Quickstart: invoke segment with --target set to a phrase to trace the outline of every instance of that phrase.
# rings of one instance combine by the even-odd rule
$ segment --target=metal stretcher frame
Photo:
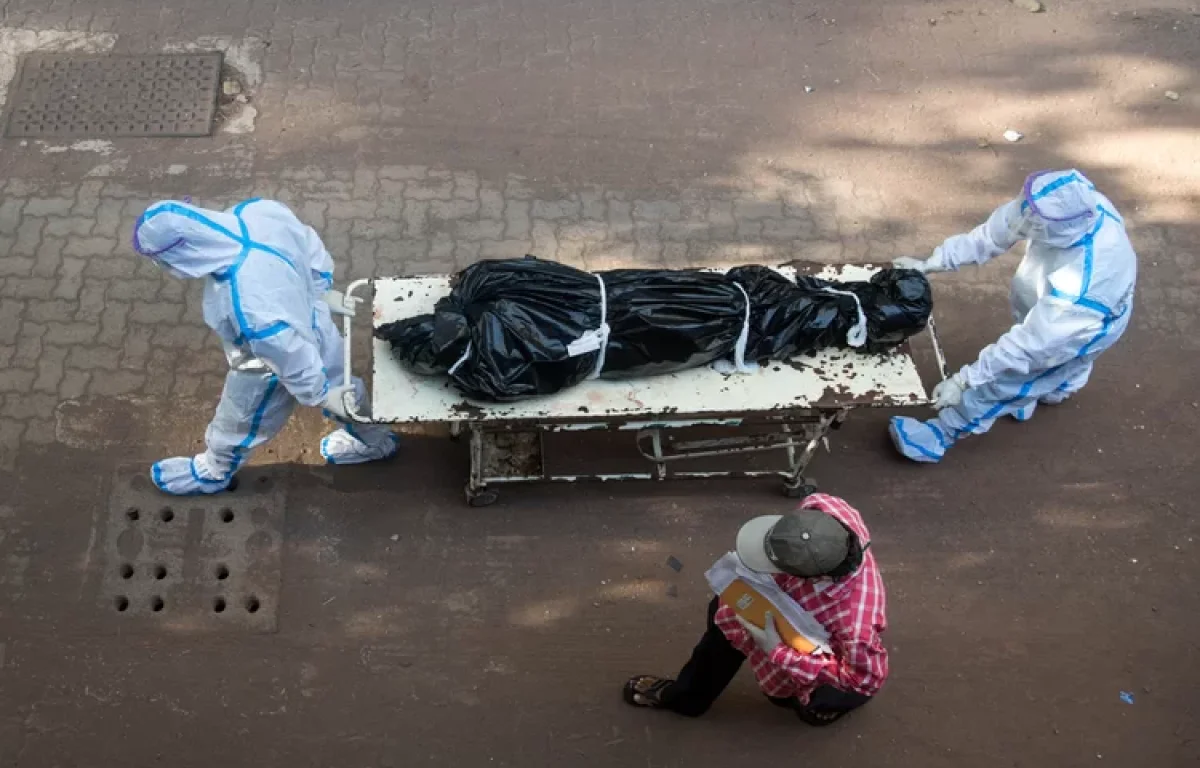
[[[508,403],[474,402],[455,389],[447,377],[421,376],[398,364],[387,342],[373,338],[372,405],[370,415],[349,410],[352,419],[366,424],[448,424],[453,438],[469,438],[470,472],[465,492],[472,507],[495,503],[499,485],[508,483],[723,477],[780,477],[788,497],[804,497],[816,489],[804,472],[823,441],[857,408],[921,406],[929,402],[908,343],[882,356],[831,348],[785,362],[769,363],[756,373],[723,375],[709,367],[639,379],[588,381],[551,396]],[[608,474],[553,474],[546,466],[543,439],[547,433],[608,430],[632,432],[639,454],[651,464],[649,471]],[[450,275],[357,280],[346,289],[349,299],[366,287],[374,287],[373,327],[432,311],[436,301],[450,291]],[[780,468],[765,470],[690,471],[674,469],[681,461],[782,450],[785,460]],[[865,280],[878,269],[869,265],[814,265],[810,270],[787,265],[776,270],[793,280],[798,271],[831,280]],[[677,439],[671,431],[699,426],[753,433],[703,439]],[[946,375],[944,355],[931,317],[927,332],[944,379]],[[346,371],[352,371],[352,321],[345,317]]]

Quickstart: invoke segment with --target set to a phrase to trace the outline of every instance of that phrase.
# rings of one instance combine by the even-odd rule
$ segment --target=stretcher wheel
[[[473,490],[468,487],[466,493],[468,504],[472,507],[485,507],[494,504],[498,499],[498,491],[494,489],[484,488]]]
[[[802,479],[798,483],[794,484],[789,481],[785,481],[783,485],[783,493],[787,498],[798,499],[802,499],[817,492],[817,486],[813,483]]]

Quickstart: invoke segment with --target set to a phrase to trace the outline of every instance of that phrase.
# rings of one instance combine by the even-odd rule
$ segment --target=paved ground
[[[250,97],[214,139],[55,144],[4,140],[0,168],[0,765],[214,765],[706,765],[787,760],[836,765],[1192,765],[1200,758],[1195,489],[1196,380],[1200,167],[1200,13],[1187,2],[1125,3],[1054,0],[1038,15],[999,0],[928,2],[609,2],[271,3],[218,0],[204,4],[9,0],[0,6],[0,81],[23,50],[226,50]],[[616,693],[627,674],[675,668],[701,626],[704,571],[745,516],[784,506],[768,487],[739,484],[523,489],[486,512],[462,506],[463,451],[439,440],[413,438],[394,466],[333,471],[312,464],[321,420],[306,414],[260,461],[264,475],[224,530],[219,503],[180,505],[171,523],[148,500],[138,522],[123,517],[139,497],[128,476],[158,456],[192,452],[220,386],[223,360],[199,321],[198,286],[181,286],[134,259],[126,245],[134,216],[151,200],[188,194],[215,205],[258,194],[287,200],[323,233],[344,277],[453,270],[480,258],[531,252],[591,268],[787,260],[863,261],[925,251],[945,235],[974,224],[1034,169],[1080,166],[1123,208],[1142,260],[1133,326],[1077,401],[963,446],[937,469],[902,466],[882,439],[882,415],[851,424],[814,470],[826,490],[847,496],[868,514],[891,594],[893,678],[877,702],[835,729],[811,733],[762,702],[742,679],[702,725],[626,710]],[[995,267],[937,280],[939,315],[956,364],[1003,330],[1008,257]],[[197,602],[150,617],[147,601],[116,612],[118,560],[142,569],[130,581],[150,599],[153,563],[172,563],[166,589],[231,595],[221,618]],[[565,445],[564,461],[616,456],[624,446]],[[230,589],[211,582],[217,562],[235,565]]]

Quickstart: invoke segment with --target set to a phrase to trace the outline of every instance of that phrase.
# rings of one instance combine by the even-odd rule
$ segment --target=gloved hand
[[[762,652],[769,655],[783,642],[776,628],[772,613],[769,611],[765,613],[765,628],[761,629],[745,620],[741,616],[736,616],[739,622],[753,638],[756,644]]]
[[[960,404],[966,388],[960,374],[956,374],[936,385],[932,393],[935,409],[940,410]]]
[[[334,314],[346,316],[355,316],[357,306],[361,299],[354,297],[349,297],[339,291],[333,290],[329,290],[324,294],[323,299],[329,306],[331,310]]]
[[[348,414],[346,403],[346,396],[354,394],[354,387],[351,385],[345,385],[332,388],[328,393],[322,407],[340,420],[349,422],[351,420]]]
[[[923,273],[925,270],[925,260],[911,257],[901,257],[893,260],[893,267],[900,269],[906,269],[919,271]]]
[[[937,247],[933,252],[929,258],[923,260],[911,257],[900,257],[893,261],[893,267],[901,269],[911,269],[927,274],[948,271],[944,263],[941,248]]]

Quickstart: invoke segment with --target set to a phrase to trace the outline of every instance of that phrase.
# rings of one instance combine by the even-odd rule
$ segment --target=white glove
[[[893,266],[898,269],[902,269],[915,270],[924,273],[926,265],[925,260],[911,257],[901,257],[893,260]]]
[[[351,419],[348,414],[346,403],[347,395],[352,395],[354,388],[352,385],[344,385],[330,389],[322,406],[324,409],[332,414],[337,418],[348,423]]]
[[[332,312],[335,314],[351,317],[355,315],[357,306],[361,300],[357,297],[349,297],[339,291],[333,290],[329,290],[324,294],[323,299],[329,306]]]
[[[898,258],[893,262],[893,266],[900,269],[910,269],[919,271],[926,274],[948,271],[944,263],[941,246],[933,250],[933,252],[929,258],[923,260],[911,257],[902,257]]]
[[[761,629],[748,622],[741,617],[737,616],[739,622],[753,638],[756,644],[763,653],[770,655],[783,641],[776,628],[772,613],[768,610],[765,614],[765,628]]]
[[[940,410],[960,404],[963,398],[965,387],[960,374],[956,374],[936,385],[932,393],[935,409]]]

